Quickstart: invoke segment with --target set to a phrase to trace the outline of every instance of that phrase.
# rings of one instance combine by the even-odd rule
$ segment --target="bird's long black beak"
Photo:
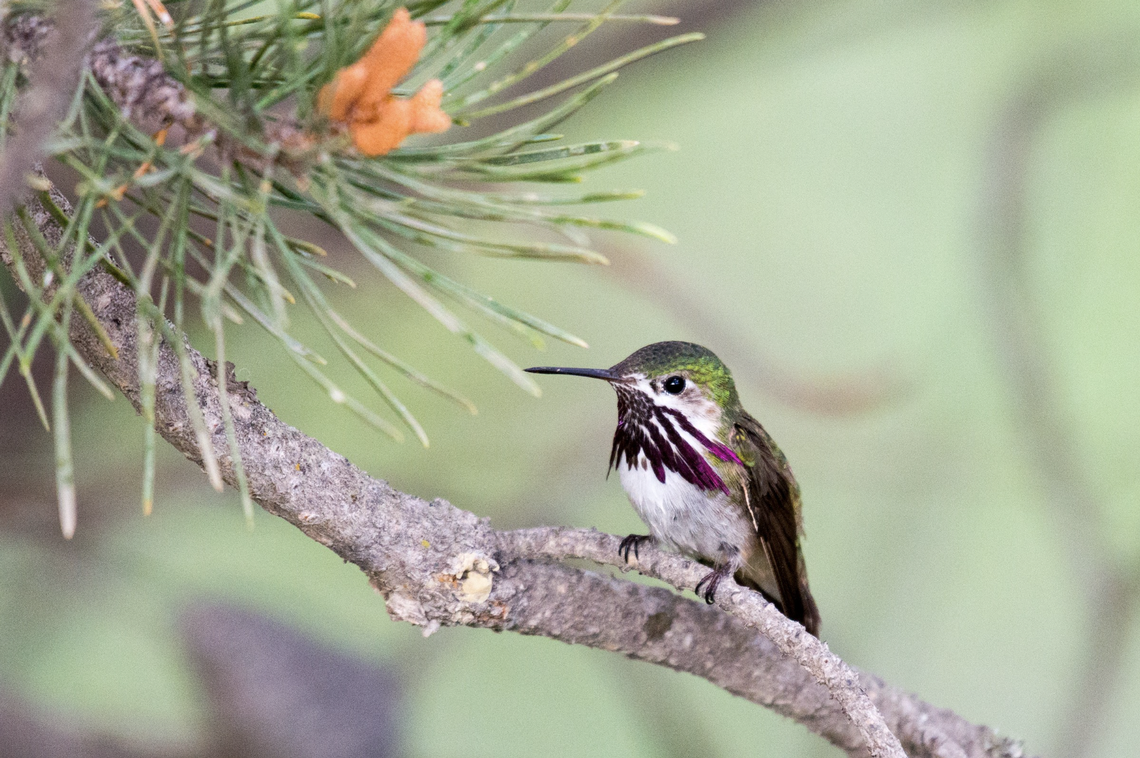
[[[530,373],[545,374],[559,374],[581,376],[602,379],[608,381],[620,380],[620,376],[616,374],[609,369],[597,369],[566,367],[532,367],[524,370]]]

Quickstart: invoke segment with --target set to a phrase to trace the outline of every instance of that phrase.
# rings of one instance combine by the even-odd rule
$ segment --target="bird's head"
[[[654,343],[642,348],[608,369],[597,369],[562,367],[536,367],[525,369],[531,373],[571,375],[602,379],[610,383],[621,396],[636,394],[655,405],[680,411],[688,418],[719,421],[723,411],[738,408],[739,400],[730,371],[714,353],[698,344],[676,341]]]

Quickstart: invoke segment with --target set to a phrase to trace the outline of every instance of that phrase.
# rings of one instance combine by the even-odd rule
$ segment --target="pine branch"
[[[93,319],[73,287],[91,267],[106,266],[138,295],[137,330],[147,345],[140,363],[144,417],[153,419],[155,329],[171,340],[196,315],[213,334],[217,355],[224,355],[227,322],[259,324],[326,396],[398,442],[409,429],[426,448],[428,433],[381,375],[387,369],[476,412],[469,400],[429,379],[337,313],[323,288],[324,280],[355,287],[354,280],[320,260],[326,253],[317,244],[285,235],[274,209],[297,211],[336,228],[363,259],[470,349],[525,391],[539,395],[538,385],[462,316],[455,305],[541,346],[544,336],[585,347],[580,337],[446,277],[416,255],[417,244],[453,254],[606,263],[577,227],[613,229],[670,242],[673,237],[652,225],[583,215],[567,207],[628,197],[630,193],[492,192],[487,183],[576,183],[585,171],[655,149],[632,140],[612,140],[549,148],[562,137],[549,131],[613,83],[619,67],[699,38],[697,32],[664,39],[548,86],[510,94],[583,38],[611,21],[662,23],[660,17],[616,17],[617,0],[595,14],[563,14],[571,0],[557,0],[551,14],[514,14],[515,0],[476,0],[448,6],[450,15],[431,16],[432,32],[413,18],[444,5],[432,2],[398,10],[391,1],[363,5],[347,0],[302,0],[263,16],[246,16],[243,0],[225,0],[185,9],[175,23],[155,1],[103,8],[98,18],[100,38],[85,58],[74,29],[87,30],[89,15],[73,14],[54,26],[30,7],[6,8],[0,36],[0,141],[10,148],[4,168],[15,172],[40,150],[79,173],[74,209],[46,201],[68,233],[52,243],[32,234],[50,269],[48,282],[31,279],[18,257],[15,270],[34,307],[21,317],[0,309],[10,345],[0,356],[0,383],[13,366],[23,375],[43,423],[55,431],[61,526],[69,537],[75,521],[66,399],[70,364],[104,395],[108,390],[70,346],[60,317]],[[289,333],[297,303],[324,329],[324,337],[396,418],[394,422],[348,391],[325,369],[325,357]],[[455,129],[444,142],[402,145],[404,138],[546,101],[546,110],[535,118],[465,142]],[[50,419],[30,371],[32,360],[45,341],[58,349]],[[29,72],[54,74],[52,119],[32,106],[21,109],[34,129],[13,122],[17,99],[35,106],[46,88],[27,84]],[[203,420],[192,408],[190,418],[211,484],[224,487]],[[549,26],[573,29],[522,64],[510,55]],[[146,435],[142,508],[152,507],[155,432]],[[520,236],[520,226],[561,234],[569,243]],[[87,66],[78,87],[66,98],[67,75],[82,60]],[[87,245],[89,225],[100,222],[109,231],[102,245]],[[253,514],[239,455],[235,461],[243,505]],[[69,245],[79,246],[70,274],[56,265]],[[186,384],[193,371],[178,339],[174,340]],[[51,127],[62,100],[71,104],[57,127]],[[123,243],[144,251],[142,266]]]
[[[1022,755],[1018,744],[894,688],[868,673],[843,674],[847,666],[754,594],[725,584],[717,596],[718,605],[736,616],[671,593],[551,562],[572,555],[615,564],[618,539],[595,531],[563,529],[497,533],[487,521],[442,500],[425,501],[369,477],[343,458],[280,420],[258,400],[249,384],[236,381],[232,365],[223,367],[233,432],[228,436],[215,366],[185,342],[178,346],[193,367],[190,388],[184,388],[177,347],[164,339],[156,345],[153,411],[157,432],[192,462],[203,464],[186,397],[194,398],[223,478],[233,486],[238,481],[226,437],[236,438],[253,500],[363,570],[380,593],[392,618],[421,625],[428,634],[443,625],[513,631],[603,649],[701,676],[719,687],[794,719],[854,756],[900,754],[895,735],[911,756],[1016,758]],[[73,318],[69,332],[75,349],[140,411],[145,408],[138,364],[140,344],[135,322],[138,305],[133,291],[104,270],[95,269],[82,276],[76,288],[115,347],[117,359],[106,350],[105,341],[89,323]],[[642,552],[641,572],[690,590],[706,570],[678,556],[650,549]],[[12,270],[15,258],[23,260],[34,280],[49,267],[30,235],[18,227],[14,236],[19,251],[0,246],[0,259]],[[49,209],[34,199],[26,208],[31,223],[50,243],[61,239],[64,231]],[[65,205],[67,200],[55,193],[54,203]],[[779,645],[755,630],[764,629]]]

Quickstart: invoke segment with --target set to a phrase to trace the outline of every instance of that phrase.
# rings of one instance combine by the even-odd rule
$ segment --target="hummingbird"
[[[669,547],[713,569],[696,585],[696,593],[711,604],[719,584],[728,577],[758,592],[817,637],[821,616],[810,592],[801,544],[802,528],[800,488],[784,455],[761,424],[742,408],[729,368],[707,348],[689,342],[671,341],[647,345],[608,369],[561,367],[532,367],[526,372],[590,377],[607,381],[617,394],[618,418],[609,461],[609,472],[616,468],[622,484],[635,510],[648,527],[650,535],[632,534],[620,541],[619,554],[627,563],[647,541]]]

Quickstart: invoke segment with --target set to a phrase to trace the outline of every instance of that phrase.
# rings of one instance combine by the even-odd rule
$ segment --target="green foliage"
[[[657,147],[629,141],[601,141],[558,147],[554,128],[601,93],[624,64],[700,37],[690,34],[668,39],[552,85],[530,90],[518,86],[609,20],[666,23],[667,19],[615,15],[617,1],[598,12],[569,14],[567,0],[535,14],[512,0],[412,3],[408,10],[429,25],[429,40],[416,67],[395,92],[408,95],[432,77],[445,83],[444,109],[460,127],[529,106],[527,120],[471,139],[456,127],[441,138],[417,139],[381,158],[363,158],[316,111],[316,93],[343,67],[359,59],[396,8],[392,2],[301,0],[270,5],[245,1],[171,2],[173,25],[166,29],[128,3],[106,11],[106,30],[131,54],[156,58],[191,93],[200,128],[188,128],[184,144],[169,144],[137,127],[87,73],[49,152],[81,176],[73,209],[64,213],[44,190],[39,194],[67,231],[59,245],[47,244],[24,214],[6,222],[9,241],[18,223],[35,239],[58,284],[49,302],[40,302],[46,283],[34,282],[17,259],[21,287],[30,295],[29,313],[20,320],[0,301],[0,316],[12,342],[0,361],[0,382],[13,366],[24,376],[46,427],[48,418],[28,368],[46,337],[60,350],[53,393],[62,504],[70,481],[65,402],[69,363],[109,394],[66,340],[70,318],[93,318],[74,288],[82,274],[102,265],[137,292],[143,415],[153,424],[155,374],[159,336],[173,345],[181,360],[185,387],[190,370],[180,336],[196,316],[214,334],[219,383],[225,384],[225,324],[259,324],[331,398],[397,440],[403,425],[427,445],[426,431],[381,377],[381,369],[405,377],[474,411],[471,401],[441,386],[377,344],[337,313],[326,286],[356,286],[355,280],[326,262],[320,246],[288,234],[280,227],[281,211],[299,212],[336,228],[379,273],[523,389],[538,394],[535,383],[460,316],[455,307],[489,318],[541,346],[543,336],[584,346],[584,341],[549,323],[489,298],[431,268],[415,252],[430,247],[448,254],[605,263],[578,229],[614,229],[670,241],[670,235],[654,226],[583,215],[579,205],[636,196],[629,192],[515,191],[502,186],[519,182],[561,185],[578,182],[587,171]],[[322,325],[330,348],[345,357],[400,422],[395,423],[341,387],[317,348],[290,335],[291,313],[299,302]],[[6,124],[25,72],[9,61],[0,74],[0,117]],[[216,488],[222,482],[196,403],[188,402],[207,470]],[[153,491],[154,427],[146,445],[144,503],[148,508]],[[557,242],[519,231],[520,226],[562,235]],[[223,408],[231,450],[236,451],[228,406]],[[95,222],[107,232],[100,243],[88,236]],[[69,269],[60,259],[74,247]]]

